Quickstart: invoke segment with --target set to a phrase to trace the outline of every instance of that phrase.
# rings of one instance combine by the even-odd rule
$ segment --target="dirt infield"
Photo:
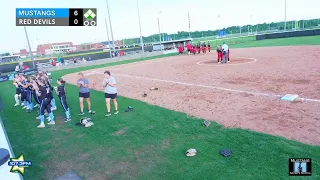
[[[227,127],[237,127],[280,136],[309,144],[320,145],[320,139],[320,54],[320,46],[306,46],[302,47],[278,47],[239,49],[231,49],[231,63],[226,65],[216,64],[216,53],[212,52],[205,55],[184,55],[116,66],[108,68],[117,80],[118,94],[124,96],[178,111],[185,112],[190,115],[218,122]],[[90,81],[91,88],[102,90],[103,72],[105,68],[85,72]],[[279,100],[281,96],[286,94],[298,94],[301,99],[292,103]],[[66,82],[76,82],[77,74],[70,74],[65,76]],[[159,90],[150,91],[150,87],[158,87]],[[142,93],[147,93],[148,97],[143,97]]]

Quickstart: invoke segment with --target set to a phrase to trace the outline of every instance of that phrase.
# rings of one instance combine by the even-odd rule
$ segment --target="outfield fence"
[[[65,69],[76,68],[80,67],[97,65],[115,62],[121,61],[130,60],[136,59],[149,57],[162,55],[164,53],[160,51],[156,52],[148,52],[137,54],[129,54],[125,56],[118,57],[112,58],[107,58],[98,60],[82,62],[74,63],[73,64],[72,60],[66,60],[66,64],[65,65],[53,66],[51,64],[47,63],[41,63],[39,67],[38,66],[38,70],[45,71],[52,71]]]

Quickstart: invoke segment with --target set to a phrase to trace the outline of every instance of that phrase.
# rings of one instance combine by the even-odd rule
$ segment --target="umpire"
[[[222,64],[229,62],[228,61],[228,52],[229,48],[227,44],[224,42],[223,41],[222,52]]]

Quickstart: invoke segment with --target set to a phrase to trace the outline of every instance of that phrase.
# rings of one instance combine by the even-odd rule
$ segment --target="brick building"
[[[26,49],[20,49],[19,55],[22,56],[26,56],[28,53]]]
[[[71,42],[63,42],[59,43],[55,43],[45,44],[41,44],[37,46],[37,53],[40,54],[44,55],[47,54],[62,53],[72,51],[75,49],[73,43]]]
[[[84,51],[94,49],[100,49],[108,47],[108,42],[94,42],[77,45],[75,45],[71,42],[61,42],[57,43],[43,44],[37,45],[36,53],[40,55],[55,54],[64,53],[78,51]],[[120,47],[118,46],[122,46],[122,41],[117,40],[116,42],[115,40],[115,46]],[[21,53],[23,54],[20,49],[20,55]],[[112,43],[111,41],[110,45]]]

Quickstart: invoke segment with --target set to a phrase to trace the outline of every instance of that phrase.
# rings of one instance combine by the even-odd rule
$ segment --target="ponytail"
[[[65,81],[61,78],[60,78],[57,80],[63,84],[65,84],[67,82]]]

